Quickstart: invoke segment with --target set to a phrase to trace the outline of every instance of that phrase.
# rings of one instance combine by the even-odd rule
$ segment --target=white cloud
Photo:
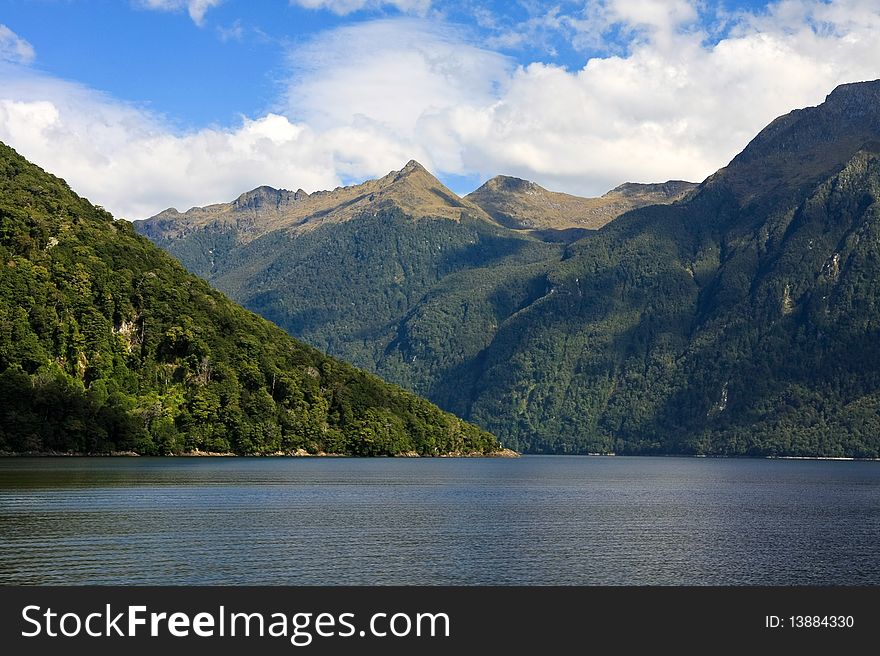
[[[727,163],[768,122],[793,108],[816,104],[838,83],[880,77],[880,7],[864,0],[784,0],[762,16],[742,15],[731,35],[719,42],[706,44],[706,32],[698,25],[696,4],[682,0],[608,0],[588,8],[603,31],[615,26],[634,37],[626,54],[591,59],[579,72],[541,63],[514,69],[496,54],[470,45],[460,34],[419,21],[385,21],[342,29],[292,54],[299,67],[289,91],[291,114],[320,129],[343,125],[353,132],[382,126],[387,143],[396,143],[441,172],[487,176],[502,173],[518,175],[573,193],[598,194],[626,180],[647,181],[681,178],[700,180]]]
[[[367,169],[345,171],[353,175],[386,173],[389,165],[398,165],[398,153],[408,150],[411,157],[421,158],[427,166],[434,164],[445,171],[461,167],[460,144],[447,142],[450,135],[435,130],[434,116],[456,107],[482,108],[496,102],[498,94],[509,81],[513,66],[507,58],[464,42],[458,31],[417,19],[380,20],[340,29],[293,51],[291,55],[292,80],[288,91],[286,113],[322,132],[335,132],[344,127],[350,135],[361,134],[372,144],[382,142],[387,145],[380,151],[365,151],[353,159],[363,161]]]
[[[30,43],[19,36],[4,24],[0,24],[0,61],[27,64],[33,61],[35,57],[35,53],[34,49]]]
[[[217,32],[219,37],[222,42],[236,41],[240,42],[244,39],[245,30],[240,20],[236,20],[230,27],[217,26]]]
[[[481,11],[477,16],[483,26],[494,32],[486,41],[487,45],[504,49],[541,48],[552,57],[556,56],[555,43],[562,38],[574,50],[605,53],[627,50],[626,46],[641,43],[649,39],[658,47],[671,45],[675,33],[684,29],[699,31],[700,12],[711,10],[714,15],[725,15],[723,8],[716,5],[709,5],[701,0],[588,0],[580,2],[573,0],[563,0],[555,4],[525,1],[521,3],[529,17],[524,20],[516,21],[503,14],[486,16]],[[613,29],[620,33],[609,36]],[[577,6],[576,11],[571,10],[573,5]]]
[[[230,199],[260,184],[312,191],[386,173],[414,157],[436,172],[487,177],[501,173],[526,177],[553,189],[588,195],[601,193],[623,181],[700,180],[727,163],[770,120],[797,107],[817,104],[839,83],[880,77],[880,6],[864,0],[785,0],[759,15],[741,14],[724,40],[710,43],[696,26],[685,2],[672,20],[650,12],[627,14],[635,6],[621,1],[602,3],[602,12],[616,11],[621,30],[638,35],[625,52],[593,59],[576,72],[541,62],[520,68],[447,25],[415,19],[375,20],[326,33],[291,51],[289,86],[273,115],[244,119],[236,126],[178,133],[152,114],[80,86],[41,76],[22,66],[0,65],[0,138],[48,170],[66,178],[76,190],[121,216],[143,218],[171,205],[181,209]]]
[[[667,33],[671,33],[677,26],[691,22],[697,19],[697,11],[693,0],[607,0],[605,6],[610,21]]]
[[[387,6],[393,7],[402,12],[424,16],[431,6],[433,0],[290,0],[290,4],[309,9],[323,9],[328,10],[338,15],[345,15],[365,9],[377,9]]]
[[[179,11],[186,10],[194,23],[200,26],[203,24],[205,14],[211,8],[220,5],[224,0],[140,0],[140,4],[145,8],[154,10],[167,11]]]
[[[548,35],[554,35],[565,30],[571,21],[571,17],[562,13],[560,6],[553,6],[519,23],[512,28],[502,28],[498,22],[498,17],[491,14],[481,13],[477,14],[477,19],[488,29],[497,32],[485,40],[486,47],[512,50],[530,45],[534,47],[539,45],[551,55],[555,54],[553,47],[549,43]]]
[[[175,134],[160,119],[141,109],[121,103],[84,87],[50,78],[23,74],[0,67],[0,77],[4,82],[0,91],[0,139],[33,161],[65,179],[79,193],[104,206],[118,216],[132,219],[146,217],[170,205],[185,209],[193,205],[233,198],[243,191],[264,184],[278,186],[293,185],[312,190],[335,187],[339,182],[332,154],[332,145],[318,139],[308,127],[291,123],[286,117],[270,114],[256,120],[243,119],[240,125],[227,130],[208,129],[186,134]]]

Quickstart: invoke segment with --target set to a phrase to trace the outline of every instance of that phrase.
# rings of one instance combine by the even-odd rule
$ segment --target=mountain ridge
[[[224,226],[238,230],[237,239],[244,242],[276,230],[305,231],[327,222],[342,222],[395,205],[414,219],[429,218],[460,221],[463,215],[553,241],[570,241],[600,227],[627,211],[649,204],[676,202],[696,187],[695,183],[673,180],[662,183],[624,183],[597,198],[581,197],[547,190],[533,182],[509,176],[496,176],[463,198],[452,192],[416,160],[410,160],[405,166],[384,176],[358,184],[309,193],[300,189],[295,192],[263,185],[242,193],[233,201],[193,207],[184,212],[169,208],[151,217],[134,221],[141,232],[155,240],[170,237],[177,238],[211,225]],[[527,196],[539,196],[537,201]]]
[[[533,182],[508,176],[495,176],[464,198],[479,206],[500,223],[513,229],[556,230],[584,229],[596,230],[628,211],[645,205],[670,203],[681,200],[698,185],[692,183],[676,180],[653,184],[624,183],[597,198],[588,198],[550,191]]]
[[[839,85],[827,95],[824,102],[815,106],[795,110],[774,120],[766,127],[728,164],[706,180],[711,184],[722,184],[733,192],[741,204],[746,204],[762,196],[784,196],[788,199],[835,173],[864,143],[876,140],[880,129],[880,114],[870,109],[880,103],[880,80]],[[762,166],[760,172],[753,164],[761,160]]]
[[[496,222],[480,208],[458,197],[415,160],[410,160],[402,169],[390,172],[383,177],[358,184],[309,194],[301,190],[296,192],[264,186],[242,193],[235,201],[191,208],[182,214],[172,207],[148,219],[135,222],[143,233],[153,237],[176,236],[215,224],[233,227],[239,231],[238,240],[245,242],[276,230],[303,232],[323,224],[348,221],[360,215],[382,211],[395,204],[414,219],[428,218],[460,221],[464,215],[491,223]]]

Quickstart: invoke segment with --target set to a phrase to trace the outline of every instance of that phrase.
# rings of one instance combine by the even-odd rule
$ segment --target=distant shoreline
[[[709,459],[743,459],[766,460],[797,460],[820,461],[853,461],[880,462],[880,458],[867,458],[839,456],[804,456],[782,455],[738,455],[716,454],[676,454],[672,453],[656,454],[627,454],[605,453],[588,453],[586,454],[523,454],[527,455],[558,455],[568,457],[662,457]]]

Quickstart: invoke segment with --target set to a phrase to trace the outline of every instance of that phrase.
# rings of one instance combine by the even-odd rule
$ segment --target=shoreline
[[[519,458],[522,454],[507,448],[490,453],[476,452],[463,452],[457,451],[444,454],[422,456],[414,451],[385,456],[359,456],[348,454],[319,452],[311,453],[303,449],[285,452],[281,451],[261,454],[238,454],[231,452],[209,452],[197,450],[179,454],[171,454],[156,456],[149,456],[130,451],[102,453],[68,452],[14,452],[0,451],[0,458],[37,457],[82,458],[120,458],[135,457],[178,458],[228,458],[232,457],[255,458],[359,458],[367,459],[372,458]]]
[[[359,459],[382,458],[440,458],[447,459],[462,458],[511,459],[523,457],[608,458],[645,458],[741,459],[764,460],[870,462],[880,462],[880,458],[865,458],[841,456],[768,456],[705,454],[626,454],[604,453],[568,454],[525,454],[506,448],[491,453],[473,452],[454,452],[443,454],[423,456],[414,451],[382,456],[360,456],[348,454],[319,452],[312,454],[301,448],[296,451],[258,454],[238,454],[230,452],[209,452],[196,450],[191,452],[158,456],[151,456],[129,451],[102,453],[64,452],[16,452],[0,451],[0,458],[38,457],[83,458],[149,457],[160,458],[354,458]]]

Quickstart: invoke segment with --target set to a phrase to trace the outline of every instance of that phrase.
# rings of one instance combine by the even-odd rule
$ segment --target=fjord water
[[[674,584],[880,584],[880,463],[677,458],[527,457],[516,459],[154,458],[0,458],[0,584]]]

